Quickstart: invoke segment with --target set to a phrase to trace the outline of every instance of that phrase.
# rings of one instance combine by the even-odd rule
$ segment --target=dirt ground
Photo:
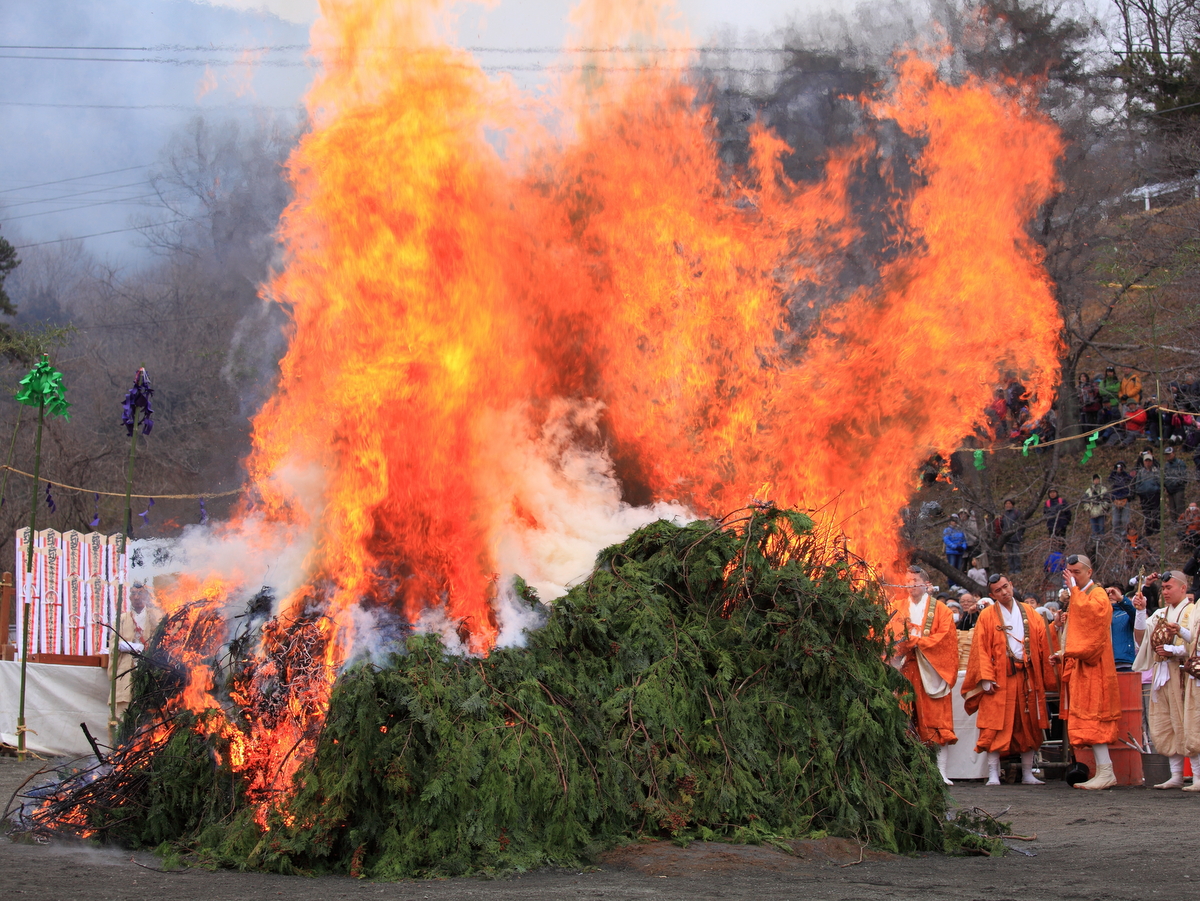
[[[496,880],[465,879],[376,883],[340,878],[308,878],[197,870],[157,873],[158,859],[150,855],[64,844],[26,845],[0,840],[0,879],[7,898],[100,901],[182,898],[194,901],[389,899],[645,899],[657,901],[698,901],[702,899],[921,899],[925,901],[1035,901],[1039,899],[1139,899],[1200,897],[1200,862],[1194,830],[1200,819],[1200,794],[1125,787],[1097,793],[1073,790],[1060,781],[1042,787],[1004,786],[990,789],[974,781],[951,789],[955,806],[979,806],[1012,822],[1016,834],[1037,836],[1035,841],[1015,842],[1027,854],[1011,853],[1002,858],[900,857],[866,851],[845,840],[799,843],[793,856],[773,848],[696,843],[685,849],[660,841],[611,851],[595,869],[542,871]],[[0,800],[4,801],[37,765],[0,757]]]

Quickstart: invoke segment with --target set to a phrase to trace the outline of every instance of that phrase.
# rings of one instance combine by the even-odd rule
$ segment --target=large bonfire
[[[383,875],[436,871],[439,853],[456,870],[578,857],[590,844],[644,831],[754,837],[828,827],[907,850],[934,846],[941,794],[926,757],[906,733],[878,636],[884,606],[869,584],[899,560],[898,521],[919,462],[971,432],[1002,373],[1014,369],[1045,399],[1055,378],[1058,318],[1027,223],[1052,191],[1059,138],[1025,85],[946,81],[919,55],[898,57],[889,85],[862,101],[863,136],[830,152],[821,180],[795,183],[783,173],[788,147],[764,127],[752,131],[750,166],[731,173],[717,155],[712,112],[688,77],[688,42],[653,3],[585,0],[555,102],[530,100],[444,40],[445,13],[435,1],[324,0],[312,41],[323,71],[307,100],[312,126],[289,163],[296,197],[280,225],[288,262],[265,292],[290,309],[294,325],[277,392],[257,417],[249,468],[255,497],[230,535],[304,534],[311,544],[298,578],[233,619],[249,593],[246,573],[185,577],[169,598],[159,667],[146,667],[123,749],[35,816],[37,829],[95,830],[142,843],[182,839],[228,860],[263,866],[327,866]],[[554,606],[527,649],[494,650],[501,632],[540,609],[513,574],[546,588],[587,574],[563,571],[563,543],[597,549],[670,506],[699,521],[690,527],[652,525],[600,559],[601,568]],[[860,287],[845,289],[866,240],[861,188],[869,178],[888,218],[889,246]],[[877,143],[884,122],[918,148],[901,185]],[[601,506],[610,531],[588,536],[571,515]],[[772,501],[721,524],[713,520],[757,494]],[[172,784],[209,801],[191,811]],[[378,640],[381,626],[393,629],[392,657]],[[816,511],[813,528],[788,505]]]

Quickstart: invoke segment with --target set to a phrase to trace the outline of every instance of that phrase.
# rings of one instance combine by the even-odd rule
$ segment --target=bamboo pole
[[[30,639],[30,625],[32,590],[32,566],[36,533],[36,517],[38,505],[38,485],[40,474],[42,435],[43,431],[45,402],[43,397],[38,408],[38,423],[36,435],[30,526],[26,559],[26,583],[30,588],[28,599],[23,602],[23,635],[18,717],[17,721],[18,743],[18,759],[22,761],[26,760],[26,727],[25,712],[27,673]]]
[[[111,748],[116,746],[118,725],[117,716],[117,682],[120,656],[121,624],[124,602],[124,582],[118,579],[117,584],[118,595],[112,651],[110,655],[110,701],[109,742]],[[118,563],[125,554],[132,528],[131,517],[132,484],[137,442],[136,407],[133,412],[134,421],[127,470],[127,480],[125,504],[125,523],[118,541]]]

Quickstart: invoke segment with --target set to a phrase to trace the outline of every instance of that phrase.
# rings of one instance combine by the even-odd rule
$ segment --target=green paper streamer
[[[68,408],[72,405],[66,401],[61,372],[53,368],[47,355],[43,355],[42,360],[37,363],[21,381],[15,399],[20,403],[34,407],[44,407],[45,413],[56,416],[61,416],[69,420]]]
[[[985,470],[984,453],[982,450],[975,450],[973,463],[975,468],[980,471]]]
[[[1080,466],[1087,464],[1090,459],[1092,458],[1094,449],[1097,443],[1099,436],[1099,431],[1092,433],[1089,437],[1084,456],[1083,457],[1080,462]]]
[[[1023,456],[1027,457],[1031,447],[1040,444],[1040,436],[1035,433],[1028,438],[1024,443],[1023,448]]]

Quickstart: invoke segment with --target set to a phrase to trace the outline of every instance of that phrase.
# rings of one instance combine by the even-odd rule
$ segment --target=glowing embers
[[[58,783],[23,796],[17,827],[35,835],[91,835],[91,822],[120,823],[122,804],[144,804],[151,770],[172,766],[210,768],[221,789],[220,796],[203,803],[250,804],[260,827],[266,828],[271,810],[284,808],[296,769],[309,757],[324,720],[335,675],[340,664],[333,651],[331,621],[319,612],[267,619],[273,603],[269,591],[259,592],[241,614],[229,618],[222,597],[209,586],[201,600],[174,604],[136,673],[134,704],[124,726],[132,731],[111,754],[78,770],[61,773]],[[215,773],[232,771],[239,779],[217,779]]]

